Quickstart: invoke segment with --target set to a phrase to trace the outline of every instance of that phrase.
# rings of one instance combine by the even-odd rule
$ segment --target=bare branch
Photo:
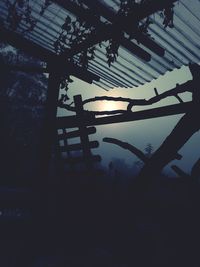
[[[83,104],[91,103],[92,102],[105,100],[108,101],[114,101],[125,102],[129,102],[127,103],[133,102],[134,105],[145,105],[146,101],[145,99],[133,99],[129,98],[115,97],[103,96],[99,96],[101,97],[96,97],[87,99],[83,101]]]
[[[101,115],[109,115],[118,114],[122,114],[128,112],[125,110],[113,110],[109,111],[87,111],[90,113],[94,115],[98,115],[96,116]]]
[[[105,142],[117,145],[127,150],[128,150],[135,155],[142,161],[145,163],[148,162],[149,158],[140,150],[134,146],[126,142],[124,142],[118,139],[106,137],[104,139],[103,137],[103,142]],[[183,157],[181,155],[177,153],[175,156],[175,159],[179,160]]]
[[[148,159],[143,152],[134,146],[128,143],[118,140],[119,139],[105,137],[104,139],[103,137],[103,141],[109,143],[117,145],[125,149],[130,151],[130,152],[134,154],[141,160],[145,163],[149,160]]]
[[[94,115],[109,115],[118,114],[122,114],[128,112],[125,110],[119,110],[103,111],[92,111],[84,110],[85,113],[88,113]],[[72,107],[71,104],[67,104],[62,102],[63,101],[58,101],[58,107],[63,108],[69,111],[76,112],[75,107]]]
[[[178,93],[182,93],[186,91],[191,91],[193,86],[193,81],[191,80],[181,85],[177,84],[176,87],[161,94],[158,94],[158,92],[156,88],[154,88],[156,96],[153,97],[147,100],[145,99],[135,99],[118,97],[114,97],[104,96],[96,97],[84,100],[83,103],[84,104],[90,103],[92,102],[105,100],[108,101],[113,101],[126,102],[128,103],[127,110],[127,111],[131,111],[132,107],[134,106],[138,106],[151,105],[167,97],[174,96],[181,102],[183,102],[181,98],[178,95]]]
[[[134,106],[142,106],[151,105],[167,97],[174,96],[181,102],[183,102],[181,98],[177,94],[180,93],[187,91],[191,91],[194,85],[192,80],[181,85],[177,84],[176,87],[159,95],[156,89],[155,94],[157,95],[147,100],[145,99],[135,99],[118,97],[102,96],[87,99],[83,101],[83,105],[93,102],[100,101],[104,101],[102,100],[109,101],[126,102],[128,103],[127,108],[127,110],[122,110],[102,111],[90,111],[86,110],[86,112],[89,112],[94,115],[103,115],[122,114],[128,112],[132,112],[133,105]],[[60,108],[64,108],[70,111],[75,111],[74,107],[71,106],[60,101],[59,102],[59,106]]]
[[[63,101],[58,101],[58,107],[66,109],[66,110],[76,112],[75,107],[72,107],[71,104],[67,104],[62,102]]]

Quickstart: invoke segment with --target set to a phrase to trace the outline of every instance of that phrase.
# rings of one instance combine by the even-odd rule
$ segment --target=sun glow
[[[121,102],[113,101],[100,101],[102,102],[98,104],[98,108],[103,111],[107,111],[118,110],[123,109],[123,104]]]

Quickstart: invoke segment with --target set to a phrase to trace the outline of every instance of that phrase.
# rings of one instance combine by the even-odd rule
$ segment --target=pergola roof
[[[196,0],[182,0],[175,3],[174,14],[174,28],[164,28],[163,24],[163,20],[158,12],[150,16],[153,22],[149,27],[149,33],[151,38],[143,36],[144,40],[139,43],[135,40],[130,40],[125,36],[119,50],[119,55],[116,62],[112,64],[109,69],[106,57],[105,44],[103,43],[101,47],[97,45],[94,59],[89,64],[88,72],[78,67],[74,67],[66,63],[66,66],[71,74],[89,82],[93,81],[96,84],[107,89],[115,87],[131,87],[138,86],[157,78],[161,75],[176,68],[180,68],[183,65],[200,61],[200,21],[199,17],[200,9],[200,1]],[[0,17],[4,22],[0,35],[1,39],[4,38],[11,42],[15,42],[27,48],[30,46],[33,52],[37,50],[39,56],[45,60],[49,57],[56,55],[55,51],[54,44],[58,37],[62,26],[68,14],[72,18],[78,17],[87,18],[90,23],[95,13],[101,17],[98,22],[93,18],[94,23],[100,25],[104,22],[112,23],[115,14],[119,8],[120,0],[103,0],[81,1],[84,3],[82,7],[77,4],[80,1],[60,0],[54,0],[53,3],[46,8],[43,15],[40,15],[41,7],[44,1],[38,0],[30,0],[29,2],[32,9],[32,17],[37,20],[36,25],[32,31],[22,34],[28,27],[26,23],[22,21],[14,34],[10,31],[6,20],[8,12],[6,1],[0,1]],[[90,13],[87,11],[80,12],[83,7],[90,7]]]

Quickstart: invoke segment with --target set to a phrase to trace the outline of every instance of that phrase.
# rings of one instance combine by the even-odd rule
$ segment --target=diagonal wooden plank
[[[183,103],[166,106],[162,107],[149,109],[147,110],[128,113],[128,112],[124,114],[111,116],[87,119],[85,120],[84,124],[88,126],[103,125],[115,123],[127,122],[155,118],[174,115],[183,114],[190,110],[191,107],[193,103],[191,102],[186,102],[188,103]],[[75,120],[76,116],[70,116],[68,117],[63,117],[57,118],[57,128],[62,128],[67,126],[69,128],[77,127],[77,123]]]

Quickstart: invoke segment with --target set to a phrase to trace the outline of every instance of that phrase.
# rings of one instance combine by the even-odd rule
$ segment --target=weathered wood
[[[91,72],[84,69],[80,67],[67,62],[66,58],[63,58],[48,50],[27,39],[26,39],[19,34],[6,29],[0,26],[0,38],[1,40],[10,44],[17,48],[18,48],[29,54],[38,58],[46,62],[54,62],[54,63],[57,67],[57,71],[63,72],[67,69],[68,73],[89,83],[92,83],[93,80],[97,81],[101,78],[97,75],[96,75]],[[49,69],[48,72],[50,71]]]
[[[143,1],[143,4],[140,6],[139,7],[137,11],[137,18],[138,20],[142,20],[151,15],[163,9],[173,3],[177,2],[177,0],[167,0],[163,1],[157,0],[150,0],[148,1]],[[103,2],[98,0],[95,1],[91,0],[83,0],[83,2],[87,4],[89,7],[93,7],[96,10],[103,16],[110,19],[112,21],[116,20],[115,19],[115,15],[111,10],[107,8]],[[122,19],[119,21],[123,24],[124,21],[126,21],[126,18]],[[132,21],[134,24],[135,20],[134,15],[132,18]]]
[[[136,147],[131,144],[130,144],[126,142],[124,142],[118,139],[114,138],[105,137],[104,139],[103,137],[103,141],[108,143],[117,145],[124,149],[128,150],[129,151],[135,155],[142,161],[145,163],[150,159],[140,150]],[[175,156],[175,159],[179,160],[183,157],[181,155],[177,153]]]
[[[136,99],[117,97],[102,96],[98,97],[90,98],[83,101],[83,104],[89,103],[102,100],[106,100],[123,102],[127,102],[127,108],[123,110],[100,111],[92,111],[88,112],[88,114],[99,115],[103,115],[124,114],[131,114],[132,112],[132,108],[136,106],[144,106],[151,105],[158,102],[163,99],[173,96],[177,98],[179,102],[183,103],[184,102],[179,100],[178,94],[186,91],[190,91],[192,92],[195,87],[195,85],[194,80],[190,80],[180,85],[178,84],[172,89],[160,94],[156,93],[156,96],[152,97],[148,99]],[[66,104],[60,103],[59,107],[64,108],[67,110],[71,111],[75,111],[74,107],[68,104]]]
[[[140,179],[147,182],[151,183],[168,163],[174,159],[174,155],[182,148],[191,137],[195,133],[200,129],[200,122],[197,116],[200,111],[200,95],[199,91],[200,77],[200,66],[197,64],[190,64],[190,69],[193,79],[192,83],[188,82],[186,83],[192,86],[187,91],[192,91],[192,100],[190,103],[190,107],[186,113],[179,121],[172,131],[169,135],[155,152],[151,158],[143,168],[140,173]]]
[[[74,96],[74,101],[76,113],[77,120],[78,122],[78,126],[80,133],[80,137],[82,145],[83,151],[83,156],[87,157],[86,158],[91,156],[91,153],[89,145],[89,138],[86,129],[84,112],[82,100],[81,95],[78,95]]]
[[[122,28],[118,26],[120,25],[124,25],[123,27],[127,28],[127,29],[132,25],[154,13],[173,3],[177,1],[177,0],[160,1],[158,0],[153,0],[146,2],[140,6],[136,15],[137,16],[132,16],[131,20],[130,17],[125,17],[116,23],[115,21],[115,27],[112,25],[108,25],[107,29],[103,29],[101,33],[99,30],[97,35],[93,36],[92,36],[80,44],[75,46],[70,50],[66,50],[63,54],[63,56],[70,57],[78,53],[84,49],[85,49],[94,45],[102,41],[104,41],[108,40],[113,37],[113,35],[119,35],[119,28],[121,29]],[[98,9],[101,10],[101,15],[106,17],[107,16],[109,11],[102,3],[90,0],[87,0],[88,4],[98,10]],[[133,53],[137,56],[141,58],[146,61],[149,61],[151,57],[149,53],[137,46],[137,48],[131,48],[135,51]],[[124,42],[124,39],[119,40],[123,40]],[[116,28],[117,25],[117,30]]]
[[[114,33],[112,25],[107,25],[106,29],[104,29],[101,33],[100,30],[97,34],[89,36],[86,40],[78,44],[74,45],[73,46],[71,49],[66,49],[61,55],[61,57],[70,58],[75,55],[86,49],[95,45],[102,42],[102,41],[106,41],[112,38],[113,38]],[[143,60],[148,62],[149,61],[151,60],[151,56],[148,52],[131,42],[127,42],[128,40],[119,38],[119,42],[123,44],[129,51],[130,49],[132,53]]]
[[[111,116],[96,118],[87,119],[87,116],[85,119],[85,125],[89,126],[102,125],[125,122],[133,121],[142,120],[161,117],[166,116],[174,115],[183,114],[190,110],[192,103],[190,102],[186,102],[188,103],[183,103],[166,106],[162,107],[149,109],[147,110],[128,113],[112,116]],[[57,119],[57,128],[62,128],[68,126],[68,128],[73,128],[78,126],[78,124],[76,120],[75,121],[76,116],[70,116],[68,117],[61,117]]]
[[[59,140],[72,138],[79,137],[80,135],[80,131],[78,130],[73,131],[64,133],[58,135],[58,138]],[[86,131],[88,135],[96,133],[96,128],[94,127],[90,127],[85,129],[87,130]]]
[[[148,183],[147,180],[148,180],[150,184],[154,178],[158,176],[162,170],[167,164],[173,160],[175,155],[190,138],[192,135],[200,129],[200,123],[196,116],[199,112],[199,107],[197,106],[192,108],[180,119],[180,120],[169,135],[153,155],[141,171],[140,176],[140,178]]]
[[[48,177],[49,164],[51,156],[52,150],[52,146],[56,139],[56,126],[57,104],[59,92],[60,82],[60,73],[57,73],[56,68],[54,69],[51,64],[52,70],[52,71],[49,76],[48,88],[46,104],[45,112],[45,116],[43,133],[41,146],[40,161],[40,174],[42,178],[43,179],[47,179]]]
[[[105,5],[101,2],[97,1],[83,0],[84,3],[88,5],[93,12],[99,15],[102,14],[103,14],[104,17],[112,23],[116,21],[117,17],[117,14],[112,9],[105,7]],[[164,56],[165,50],[156,43],[150,38],[145,35],[145,34],[137,32],[138,33],[134,36],[133,36],[137,41],[145,46],[151,50],[155,53],[160,56]],[[135,52],[129,49],[131,42],[131,41],[124,37],[122,37],[121,41],[121,45],[123,46],[131,52]],[[121,32],[122,31],[128,32],[129,31],[125,28],[123,23],[120,24],[121,28]],[[96,23],[95,25],[100,25]]]
[[[138,157],[141,161],[146,162],[148,161],[148,157],[140,150],[134,146],[126,142],[124,142],[120,140],[114,138],[110,138],[107,137],[103,138],[103,141],[109,143],[117,145],[129,151]]]

